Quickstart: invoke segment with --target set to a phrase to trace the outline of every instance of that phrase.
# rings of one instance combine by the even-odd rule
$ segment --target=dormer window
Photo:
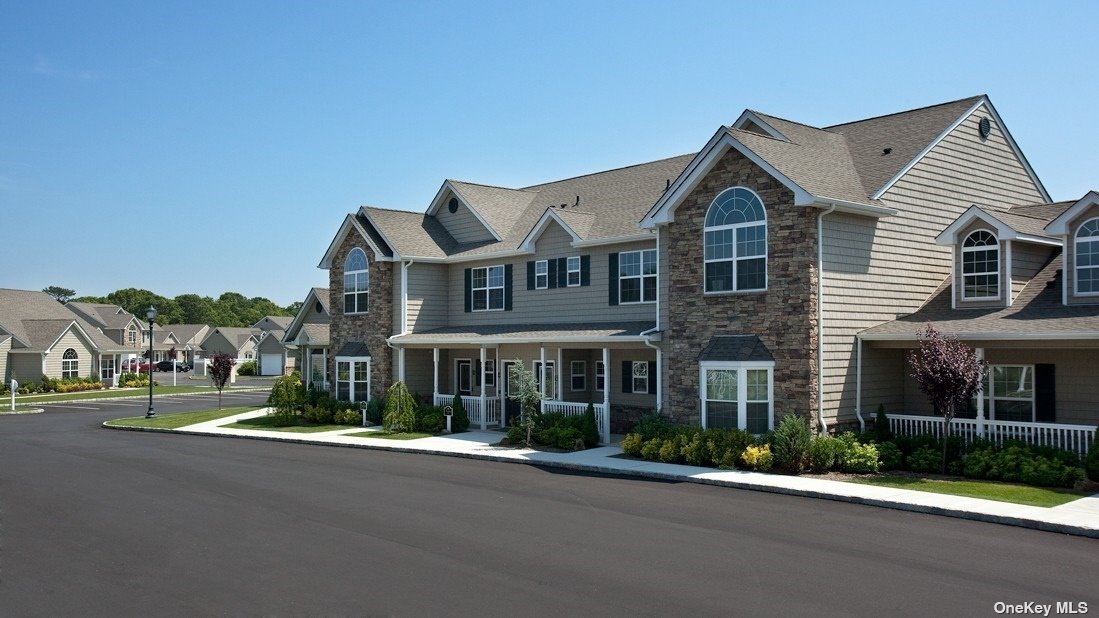
[[[962,300],[999,300],[999,246],[997,238],[990,232],[983,230],[978,230],[966,237],[962,246]]]
[[[364,251],[356,246],[348,255],[345,262],[344,275],[344,314],[366,313],[368,311],[369,283],[368,262]]]
[[[1093,218],[1084,222],[1078,230],[1075,243],[1075,293],[1082,295],[1094,295],[1099,294],[1099,218]]]

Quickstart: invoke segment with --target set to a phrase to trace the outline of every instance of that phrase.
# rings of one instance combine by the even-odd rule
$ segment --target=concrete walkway
[[[683,482],[690,482],[833,500],[1024,527],[1055,532],[1099,538],[1099,494],[1051,508],[1035,507],[988,500],[798,476],[707,468],[622,458],[620,447],[610,446],[569,453],[552,453],[520,448],[493,446],[503,437],[501,433],[476,431],[410,440],[398,440],[347,435],[380,430],[354,427],[327,432],[304,433],[220,427],[244,419],[265,415],[267,411],[262,409],[172,430],[145,430],[254,439],[454,456],[503,462],[550,466],[590,472]]]

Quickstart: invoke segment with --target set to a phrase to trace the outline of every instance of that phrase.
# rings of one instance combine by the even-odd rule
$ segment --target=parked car
[[[156,363],[156,370],[162,372],[169,372],[173,371],[173,361],[169,360],[163,360]],[[174,369],[178,372],[190,371],[190,367],[187,363],[177,362]]]

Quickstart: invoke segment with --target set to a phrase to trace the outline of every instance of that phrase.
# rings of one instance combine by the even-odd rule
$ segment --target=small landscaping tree
[[[539,408],[542,395],[535,379],[534,372],[524,368],[522,361],[517,359],[510,366],[509,378],[514,388],[509,398],[519,403],[521,411],[519,426],[525,431],[525,445],[530,449],[533,445],[533,432],[536,427]]]
[[[982,377],[985,371],[983,362],[978,359],[974,350],[955,338],[944,336],[928,323],[925,329],[917,333],[921,340],[919,349],[910,353],[907,358],[912,369],[911,375],[934,408],[943,415],[943,444],[942,473],[946,473],[947,450],[950,434],[950,424],[954,417],[958,406],[963,405],[981,389]]]
[[[210,358],[209,374],[213,382],[219,393],[219,411],[222,407],[222,391],[231,376],[235,360],[227,354],[223,353],[215,353]]]
[[[456,394],[453,400],[452,405],[451,430],[454,432],[461,432],[465,431],[469,428],[470,422],[468,414],[464,406],[462,398],[460,394]]]
[[[166,359],[170,361],[175,361],[177,352],[175,347],[173,345],[168,351],[168,353]]]
[[[302,386],[301,375],[296,371],[288,375],[279,377],[274,383],[268,399],[268,404],[274,407],[275,425],[280,426],[290,426],[296,423],[298,410],[304,404],[305,394]]]
[[[416,424],[416,402],[403,382],[397,381],[387,391],[383,420],[383,428],[388,431],[395,432],[401,432],[414,431]]]
[[[774,464],[780,468],[794,474],[799,474],[804,470],[810,455],[811,434],[806,420],[803,416],[795,414],[788,414],[781,420],[772,437],[772,450]]]

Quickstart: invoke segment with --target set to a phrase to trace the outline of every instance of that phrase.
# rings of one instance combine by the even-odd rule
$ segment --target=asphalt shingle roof
[[[307,323],[302,325],[301,331],[305,333],[308,338],[309,344],[315,346],[325,346],[330,345],[330,328],[328,324],[313,324]]]
[[[628,321],[621,322],[542,324],[538,325],[468,325],[442,328],[394,337],[395,341],[406,344],[414,343],[453,342],[484,338],[509,339],[550,339],[564,336],[586,338],[595,338],[635,336],[654,327],[654,321]]]
[[[0,328],[14,336],[13,349],[44,350],[63,334],[65,328],[75,321],[86,334],[99,352],[117,352],[130,350],[119,345],[102,333],[96,326],[43,292],[11,289],[0,289]]]
[[[371,357],[369,349],[365,343],[354,341],[347,342],[337,351],[336,356],[345,357]]]
[[[734,335],[732,336],[713,336],[699,355],[698,360],[703,361],[731,361],[740,362],[763,361],[774,361],[773,356],[757,335]]]

